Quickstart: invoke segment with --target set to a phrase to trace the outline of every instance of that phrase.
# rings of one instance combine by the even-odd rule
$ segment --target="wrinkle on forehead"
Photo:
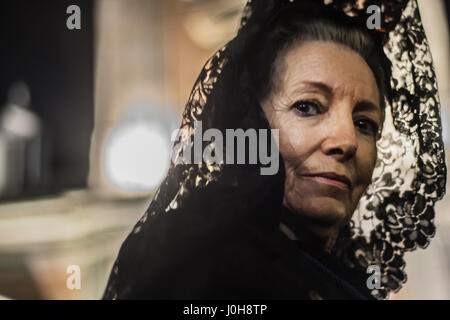
[[[272,78],[272,97],[275,96],[286,98],[286,95],[294,95],[296,90],[300,88],[302,81],[319,82],[324,83],[331,87],[336,97],[349,96],[355,100],[367,100],[380,107],[380,95],[375,77],[367,63],[358,53],[343,45],[331,42],[317,41],[309,41],[294,44],[280,52],[275,62],[274,71]]]

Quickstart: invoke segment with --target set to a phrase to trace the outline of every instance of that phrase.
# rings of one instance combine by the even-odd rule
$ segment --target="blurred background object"
[[[206,60],[235,35],[245,0],[2,0],[0,4],[0,26],[4,32],[0,34],[0,200],[0,297],[16,299],[97,299],[101,297],[113,262],[123,240],[145,210],[156,188],[167,172],[171,146],[170,135],[179,124],[184,106],[194,82]],[[439,203],[436,213],[437,235],[429,248],[407,256],[408,284],[393,298],[450,299],[450,235],[449,196]],[[449,3],[442,0],[420,0],[421,11],[438,72],[446,142],[448,142],[450,79],[448,17]],[[81,29],[68,30],[66,8],[71,5],[78,5],[81,15]],[[67,268],[72,265],[80,266],[81,289],[67,288]]]
[[[243,0],[218,0],[214,1],[196,0],[180,0],[183,7],[183,26],[191,40],[200,47],[206,49],[213,49],[221,45],[226,41],[232,38],[239,25],[241,15],[243,7]]]
[[[8,99],[0,116],[0,198],[9,198],[18,197],[28,189],[37,189],[42,186],[41,181],[41,170],[43,169],[41,164],[41,125],[39,117],[30,110],[30,94],[28,86],[22,82],[12,84],[8,91]]]
[[[166,111],[171,109],[158,102],[144,101],[139,105],[126,108],[129,114],[120,116],[120,122],[116,125],[108,138],[104,150],[104,161],[103,166],[108,182],[120,190],[132,192],[150,192],[157,187],[165,176],[170,164],[171,143],[170,139],[172,131],[178,127],[174,113]]]
[[[11,1],[0,2],[1,21],[0,48],[0,106],[2,106],[2,133],[7,132],[18,141],[27,140],[27,150],[13,151],[13,153],[27,153],[15,162],[15,174],[7,173],[16,176],[17,187],[1,192],[0,198],[20,199],[60,193],[64,189],[86,187],[87,175],[89,168],[89,149],[91,133],[93,128],[93,27],[93,4],[91,0],[76,1],[83,10],[83,29],[75,31],[66,29],[66,8],[73,2],[65,0],[61,1],[43,0],[35,1],[19,0]],[[16,149],[25,148],[19,145],[23,142],[18,142]],[[25,137],[31,134],[36,138]],[[29,163],[22,163],[26,158]]]

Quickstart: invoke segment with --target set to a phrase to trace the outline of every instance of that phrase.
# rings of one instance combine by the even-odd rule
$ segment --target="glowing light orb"
[[[116,130],[111,136],[105,148],[105,173],[110,182],[119,189],[127,191],[149,191],[154,189],[162,180],[166,174],[169,166],[170,156],[170,144],[169,139],[160,128],[150,123],[140,122],[132,122]]]

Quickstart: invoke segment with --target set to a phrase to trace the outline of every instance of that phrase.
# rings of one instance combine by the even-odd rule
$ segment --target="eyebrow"
[[[366,111],[371,112],[369,111],[381,112],[381,108],[370,101],[366,100],[361,100],[363,101],[359,101],[356,105],[354,111],[358,112],[362,112]]]
[[[357,103],[354,110],[356,112],[362,112],[366,111],[371,112],[369,111],[381,112],[381,106],[379,106],[368,100],[361,100],[357,102]],[[310,87],[318,89],[323,92],[328,96],[332,96],[333,94],[333,89],[325,83],[312,81],[306,81],[299,84],[303,87]]]

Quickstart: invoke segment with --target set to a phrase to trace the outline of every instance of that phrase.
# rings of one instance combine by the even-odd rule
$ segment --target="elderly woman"
[[[390,291],[397,291],[406,280],[403,256],[406,251],[426,246],[434,233],[434,203],[444,195],[446,170],[444,161],[438,98],[431,58],[415,1],[385,1],[379,26],[370,27],[369,1],[307,1],[268,0],[248,2],[238,35],[207,62],[195,85],[183,116],[180,134],[174,145],[175,160],[148,209],[123,244],[113,269],[103,298],[110,299],[358,299],[385,298]],[[257,147],[277,145],[280,166],[275,175],[261,175],[262,162],[237,161],[213,163],[206,161],[195,163],[186,160],[186,153],[195,155],[198,150],[190,138],[196,135],[197,121],[201,121],[202,129],[215,129],[223,133],[228,129],[258,130],[269,129],[276,133],[270,138],[258,136]],[[232,145],[222,146],[217,139],[209,141],[216,154],[235,155],[243,150]],[[253,145],[246,144],[244,159],[249,160]]]

